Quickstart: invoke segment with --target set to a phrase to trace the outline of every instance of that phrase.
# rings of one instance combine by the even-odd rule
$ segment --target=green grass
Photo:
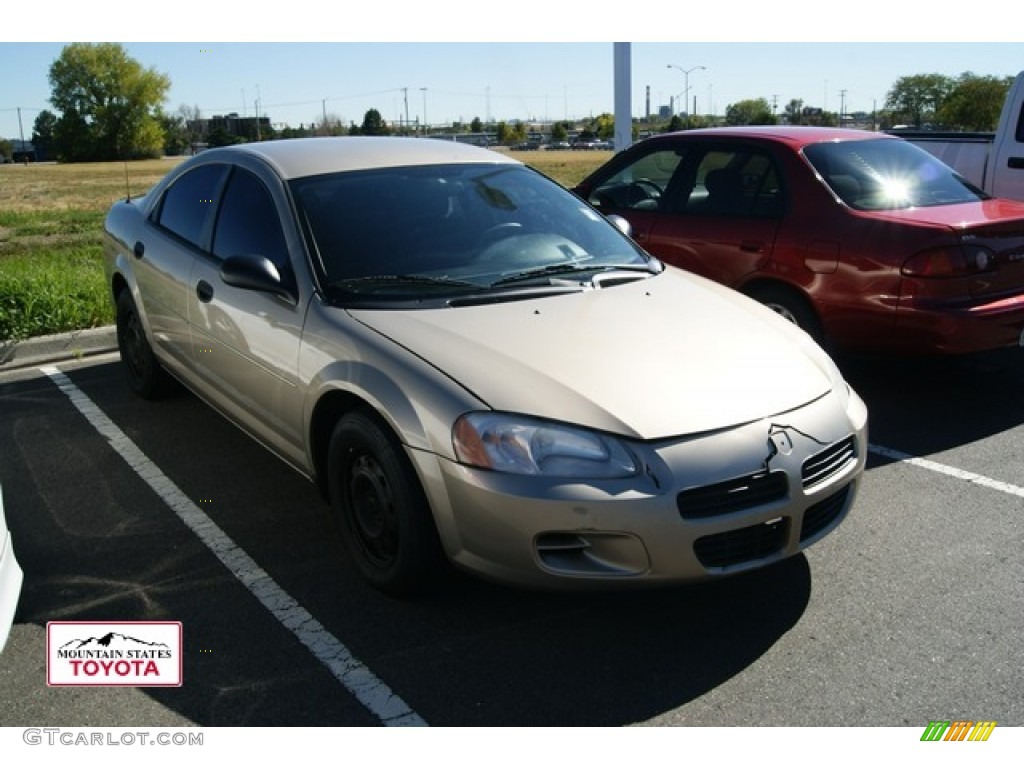
[[[135,195],[147,190],[177,163],[176,159],[119,163],[98,163],[63,165],[0,165],[0,342],[106,325],[113,322],[113,307],[105,285],[102,260],[102,229],[104,216],[111,204],[125,195],[127,185]],[[511,156],[534,167],[565,186],[571,187],[611,156],[609,152],[538,152],[511,152]]]
[[[0,263],[0,339],[10,340],[106,325],[113,321],[113,311],[105,286],[99,244],[48,249],[5,256]]]

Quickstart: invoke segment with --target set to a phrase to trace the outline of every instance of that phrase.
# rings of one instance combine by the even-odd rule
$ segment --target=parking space
[[[455,574],[432,595],[402,602],[367,588],[338,554],[323,503],[311,485],[185,391],[153,405],[130,396],[114,355],[63,365],[55,377],[36,369],[0,376],[0,474],[8,520],[27,580],[11,639],[0,660],[0,725],[377,725],[394,719],[438,725],[826,725],[921,726],[936,718],[995,719],[1002,725],[1024,725],[1024,647],[1024,565],[1018,556],[1024,539],[1024,401],[1024,362],[1015,354],[949,362],[840,360],[845,373],[870,406],[872,452],[858,505],[838,530],[804,554],[760,573],[687,588],[611,594],[546,594],[507,589]],[[184,624],[184,685],[169,689],[47,689],[44,659],[46,621],[57,620],[176,620]],[[112,441],[79,408],[86,401],[123,437]]]

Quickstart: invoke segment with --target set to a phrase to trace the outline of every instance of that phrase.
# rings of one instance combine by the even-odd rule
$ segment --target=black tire
[[[396,596],[408,596],[429,589],[444,570],[444,559],[428,503],[407,456],[390,430],[367,412],[355,411],[345,415],[335,427],[329,444],[328,463],[330,497],[334,519],[344,546],[362,577],[380,591]]]
[[[168,376],[157,360],[148,341],[143,323],[129,289],[125,287],[118,295],[116,303],[116,329],[119,352],[126,371],[129,385],[133,392],[145,399],[156,399],[166,392]]]
[[[807,333],[819,344],[824,344],[824,335],[820,321],[817,315],[805,298],[793,290],[780,286],[759,286],[748,291],[747,295],[771,309],[785,319],[798,326]]]

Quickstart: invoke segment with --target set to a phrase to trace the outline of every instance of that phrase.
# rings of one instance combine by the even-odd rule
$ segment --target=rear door
[[[191,335],[188,327],[189,279],[194,263],[208,237],[213,217],[212,201],[218,193],[228,167],[220,163],[201,165],[183,174],[166,189],[153,212],[141,239],[133,245],[136,258],[134,270],[146,318],[152,333],[155,348],[178,374],[189,378],[191,365]]]

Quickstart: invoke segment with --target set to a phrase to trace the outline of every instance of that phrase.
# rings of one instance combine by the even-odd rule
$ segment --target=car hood
[[[662,275],[622,285],[502,303],[405,311],[349,309],[351,316],[431,363],[496,410],[540,416],[641,439],[654,439],[715,430],[786,412],[825,395],[835,384],[826,355],[801,331],[744,296],[669,267]]]

